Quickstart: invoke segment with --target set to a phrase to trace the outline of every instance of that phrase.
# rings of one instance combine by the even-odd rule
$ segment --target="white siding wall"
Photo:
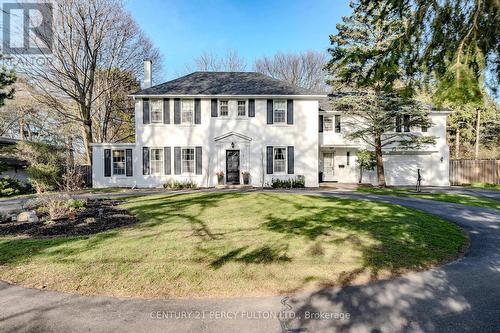
[[[299,175],[305,176],[306,186],[318,186],[318,102],[314,100],[294,100],[294,125],[267,125],[266,120],[267,107],[266,99],[255,99],[255,117],[246,117],[241,119],[236,117],[236,99],[230,101],[230,118],[211,117],[211,99],[201,99],[201,124],[195,125],[174,124],[174,99],[170,98],[170,124],[143,124],[142,113],[142,100],[138,99],[135,104],[136,144],[133,154],[134,168],[134,176],[104,177],[104,147],[113,147],[113,145],[94,145],[93,187],[124,186],[157,187],[172,179],[177,180],[192,180],[197,182],[199,186],[215,186],[217,182],[216,171],[225,169],[225,149],[230,149],[231,142],[235,143],[235,149],[240,149],[240,171],[250,171],[252,186],[259,186],[270,183],[272,178],[290,178]],[[295,146],[295,175],[265,175],[265,146]],[[143,145],[150,148],[172,147],[172,175],[142,175],[142,149]],[[173,175],[174,147],[202,146],[203,175]],[[235,132],[251,138],[250,142],[235,136],[217,142],[213,139],[230,132]]]

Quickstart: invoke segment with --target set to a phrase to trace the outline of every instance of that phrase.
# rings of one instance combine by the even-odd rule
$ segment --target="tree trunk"
[[[381,137],[379,133],[378,132],[375,136],[375,149],[376,159],[377,175],[378,185],[381,187],[386,187],[386,186],[383,161]]]
[[[457,127],[455,137],[455,158],[458,159],[459,159],[460,141],[460,129],[461,128]]]
[[[476,133],[475,152],[475,157],[476,161],[478,159],[479,151],[480,133],[480,117],[481,109],[479,108],[477,108],[477,116],[476,129]]]

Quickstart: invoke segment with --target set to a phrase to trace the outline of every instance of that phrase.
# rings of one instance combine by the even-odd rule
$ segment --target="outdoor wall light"
[[[444,159],[444,158],[441,156],[440,161],[442,164]]]
[[[231,148],[233,148],[234,150],[235,146],[234,142],[231,142]]]

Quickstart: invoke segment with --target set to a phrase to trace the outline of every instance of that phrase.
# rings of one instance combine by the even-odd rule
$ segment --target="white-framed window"
[[[182,148],[181,151],[181,173],[194,173],[195,171],[195,149],[193,148]]]
[[[273,172],[276,173],[285,173],[286,171],[286,148],[284,147],[274,147],[273,158]]]
[[[181,123],[186,124],[193,124],[194,122],[194,100],[182,100],[181,107]]]
[[[163,101],[161,100],[152,100],[150,106],[151,104],[150,117],[150,122],[153,123],[162,123],[163,121]]]
[[[125,150],[113,150],[112,153],[112,157],[113,175],[125,175],[126,166],[125,157]]]
[[[273,103],[273,122],[276,123],[286,123],[286,109],[287,105],[286,100],[274,100]]]
[[[164,166],[163,159],[163,149],[161,148],[154,148],[150,149],[150,170],[151,174],[163,174],[163,164]]]
[[[333,116],[324,116],[323,119],[323,130],[326,131],[333,131]]]
[[[219,116],[222,117],[228,117],[229,115],[229,101],[227,100],[220,100],[219,103]]]
[[[240,117],[245,117],[247,112],[246,111],[246,100],[238,100],[237,103],[237,116]]]

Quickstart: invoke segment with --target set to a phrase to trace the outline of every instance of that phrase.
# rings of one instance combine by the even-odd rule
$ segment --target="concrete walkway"
[[[146,300],[80,296],[48,291],[32,290],[0,282],[0,332],[81,332],[240,332],[402,332],[500,332],[500,215],[499,211],[421,199],[320,191],[295,191],[299,193],[353,198],[394,203],[425,211],[449,220],[465,229],[470,236],[471,246],[465,257],[459,260],[426,272],[409,274],[400,278],[358,286],[325,289],[310,293],[291,295],[289,299],[281,297],[211,300]]]

